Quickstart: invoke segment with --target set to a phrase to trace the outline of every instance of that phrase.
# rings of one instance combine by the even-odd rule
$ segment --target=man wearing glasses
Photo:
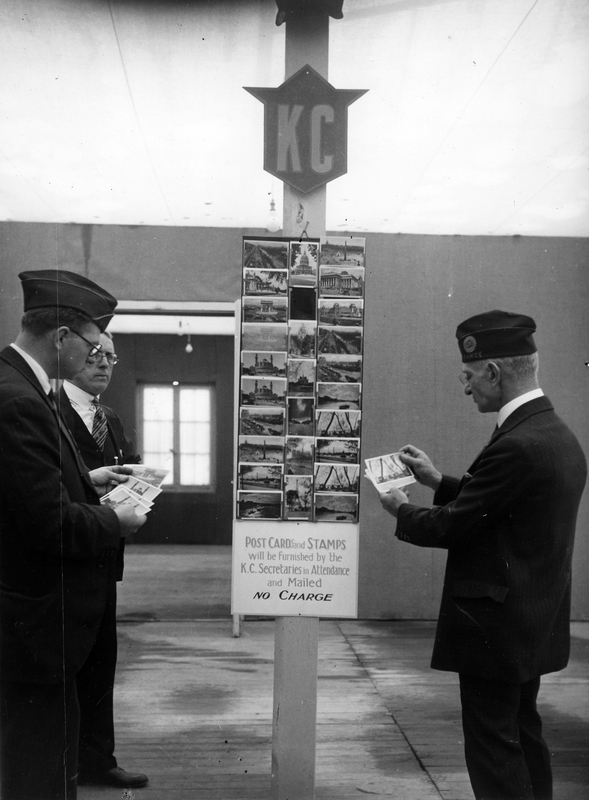
[[[117,655],[116,610],[116,582],[122,580],[124,564],[123,559],[125,542],[121,539],[115,564],[111,566],[109,588],[106,609],[93,647],[84,665],[76,677],[77,694],[80,707],[80,727],[78,784],[103,784],[131,788],[145,786],[149,780],[146,775],[127,771],[118,766],[114,753],[115,745],[113,710],[113,697]],[[134,453],[133,443],[125,436],[122,422],[114,411],[100,402],[100,397],[111,381],[114,366],[118,363],[111,333],[103,332],[100,337],[101,351],[88,356],[84,368],[72,378],[64,382],[59,395],[61,412],[77,443],[84,461],[90,470],[103,466],[138,463],[141,457]]]
[[[441,474],[423,451],[411,445],[402,448],[401,459],[412,468],[419,482],[435,491],[431,509],[412,505],[404,491],[394,489],[380,497],[383,507],[397,519],[396,538],[415,545],[448,550],[446,570],[431,667],[459,673],[466,764],[476,800],[552,800],[550,753],[544,740],[537,701],[541,675],[563,669],[568,663],[570,639],[571,567],[577,513],[587,474],[586,459],[576,437],[559,417],[538,384],[538,355],[534,339],[535,321],[529,316],[496,310],[470,317],[458,326],[456,334],[462,360],[461,383],[481,413],[497,413],[496,425],[490,440],[460,480]]]
[[[99,498],[116,483],[127,481],[125,466],[105,467],[88,472],[69,429],[59,414],[51,381],[72,378],[101,351],[100,336],[112,317],[117,301],[105,290],[83,276],[63,270],[42,270],[20,273],[25,311],[16,341],[0,352],[0,597],[0,725],[1,793],[3,800],[75,800],[80,716],[75,681],[93,646],[105,611],[113,566],[120,539],[137,531],[146,520],[131,507],[111,508],[100,504]]]

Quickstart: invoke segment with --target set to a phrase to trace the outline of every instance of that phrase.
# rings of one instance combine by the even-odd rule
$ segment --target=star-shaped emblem
[[[311,66],[307,64],[277,88],[243,87],[264,104],[264,169],[302,193],[307,193],[346,173],[347,169],[347,126],[348,106],[368,90],[337,90]]]

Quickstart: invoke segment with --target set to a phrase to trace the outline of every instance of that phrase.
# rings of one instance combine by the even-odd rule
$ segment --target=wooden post
[[[275,621],[275,646],[272,769],[272,800],[314,800],[315,792],[316,711],[317,705],[318,618],[302,617],[281,617]],[[325,16],[313,16],[303,19],[286,22],[285,80],[307,64],[328,80],[328,52],[329,18]],[[326,186],[304,195],[285,184],[284,191],[283,234],[290,237],[302,236],[304,232],[310,237],[325,236],[326,214]]]

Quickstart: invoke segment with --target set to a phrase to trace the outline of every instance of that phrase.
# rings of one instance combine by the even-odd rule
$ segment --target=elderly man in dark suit
[[[537,383],[538,357],[534,340],[535,322],[528,316],[493,310],[468,319],[456,331],[463,363],[461,378],[467,396],[471,396],[481,413],[498,412],[497,426],[490,441],[460,480],[442,475],[422,451],[410,445],[403,448],[402,460],[413,469],[418,481],[436,491],[432,509],[409,504],[407,494],[395,488],[380,498],[384,508],[397,518],[396,537],[414,545],[447,549],[448,559],[431,667],[459,673],[467,768],[476,800],[551,800],[553,791],[550,758],[536,704],[541,675],[563,669],[568,662],[572,556],[577,513],[587,474],[586,459],[575,436],[556,413]]]
[[[2,800],[73,800],[76,796],[76,783],[79,716],[74,680],[92,648],[106,607],[110,571],[121,538],[137,531],[146,519],[131,507],[111,508],[100,505],[99,495],[126,479],[126,467],[101,468],[89,474],[70,432],[59,415],[49,380],[72,378],[101,347],[99,338],[112,316],[117,301],[101,287],[82,276],[62,270],[41,270],[21,273],[25,312],[16,342],[0,352],[0,500],[1,562],[0,741]]]
[[[94,644],[84,665],[75,678],[80,709],[79,769],[78,784],[105,784],[128,788],[145,786],[149,780],[143,773],[131,773],[119,767],[114,753],[115,743],[113,708],[113,697],[117,655],[116,611],[116,582],[122,580],[124,543],[121,539],[118,550],[115,569],[111,570],[106,608]],[[138,463],[141,459],[134,451],[133,444],[125,435],[121,420],[112,409],[100,402],[100,395],[109,385],[117,359],[111,334],[106,330],[100,337],[101,351],[88,358],[84,367],[76,376],[64,382],[59,394],[60,410],[79,448],[82,458],[90,470],[109,465]]]

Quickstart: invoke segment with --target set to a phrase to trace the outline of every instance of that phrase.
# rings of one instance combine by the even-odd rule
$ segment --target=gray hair
[[[486,359],[475,362],[482,366],[490,362],[494,362],[500,367],[503,374],[508,380],[519,383],[537,379],[539,367],[539,357],[537,352],[527,355]]]

